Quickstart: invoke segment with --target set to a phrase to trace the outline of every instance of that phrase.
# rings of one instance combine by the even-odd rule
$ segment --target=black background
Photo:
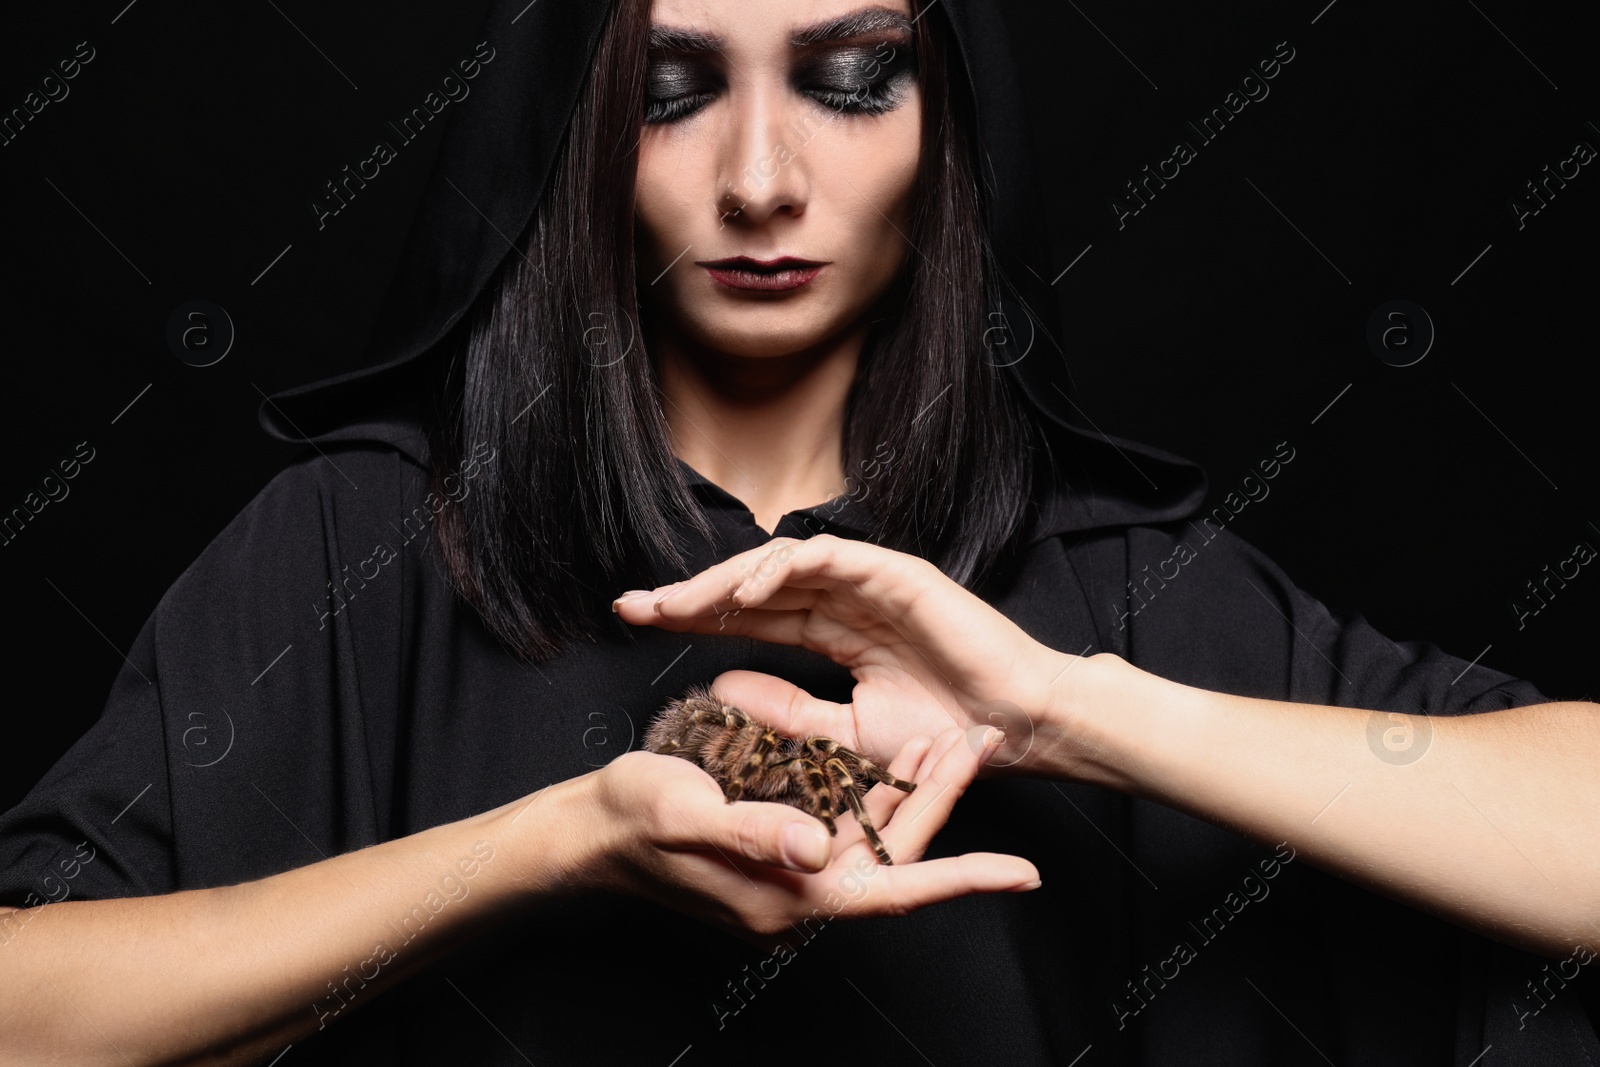
[[[1204,463],[1216,503],[1286,440],[1297,456],[1232,526],[1330,606],[1363,612],[1393,638],[1428,638],[1454,654],[1535,680],[1552,699],[1596,697],[1600,567],[1588,566],[1520,630],[1510,601],[1582,540],[1600,548],[1590,378],[1598,165],[1590,163],[1521,228],[1509,202],[1582,140],[1600,149],[1592,54],[1571,15],[1492,0],[1391,5],[1359,1],[1219,4],[1005,3],[1029,90],[1054,258],[1033,268],[1059,292],[1081,407],[1101,430],[1148,441]],[[267,439],[255,421],[262,394],[356,366],[440,137],[436,122],[320,231],[307,203],[329,178],[368,155],[386,120],[413,107],[474,44],[485,3],[310,5],[301,0],[202,6],[119,0],[14,10],[0,45],[0,108],[7,112],[83,40],[96,55],[0,154],[5,211],[7,382],[0,408],[6,451],[0,507],[9,512],[84,440],[96,456],[0,553],[8,605],[6,742],[0,745],[0,810],[13,805],[99,713],[124,651],[165,590],[295,450]],[[178,360],[165,341],[169,316],[194,298],[225,307],[238,333],[226,359],[201,369]],[[1368,315],[1396,298],[1426,308],[1438,337],[1421,363],[1391,367],[1366,344]],[[1284,40],[1296,54],[1211,144],[1187,129]],[[1109,201],[1183,138],[1198,156],[1120,228]]]

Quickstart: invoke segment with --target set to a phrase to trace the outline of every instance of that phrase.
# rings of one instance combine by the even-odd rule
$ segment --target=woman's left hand
[[[919,557],[855,540],[820,534],[807,539],[781,538],[734,556],[673,587],[624,594],[613,606],[626,622],[681,632],[734,634],[811,649],[849,669],[857,680],[851,705],[823,701],[776,677],[747,671],[726,672],[714,681],[719,694],[754,717],[790,736],[825,735],[884,763],[911,738],[984,723],[1005,729],[1007,740],[983,771],[1022,771],[1050,698],[1051,686],[1075,658],[1041,645],[1005,616]]]

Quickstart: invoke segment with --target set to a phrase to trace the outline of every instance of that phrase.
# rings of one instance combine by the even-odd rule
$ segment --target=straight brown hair
[[[675,528],[683,522],[709,537],[709,524],[678,469],[642,335],[634,253],[634,178],[642,124],[650,0],[615,0],[551,181],[526,231],[460,325],[428,426],[435,487],[475,448],[496,450],[465,500],[441,513],[434,527],[450,582],[514,654],[537,661],[557,654],[567,640],[591,638],[617,623],[608,602],[626,588],[650,588],[689,576]],[[984,336],[1000,306],[1000,279],[986,235],[975,109],[968,80],[939,4],[913,0],[923,132],[907,267],[879,306],[847,404],[842,445],[846,471],[862,471],[889,444],[894,460],[871,467],[872,542],[927,558],[967,588],[975,588],[1022,533],[1034,471],[1033,449],[1044,446],[1028,403],[1010,373],[985,358]]]

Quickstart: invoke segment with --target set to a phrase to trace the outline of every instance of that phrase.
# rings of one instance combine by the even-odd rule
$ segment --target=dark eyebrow
[[[721,36],[694,30],[688,30],[652,24],[649,35],[648,47],[652,52],[657,50],[689,53],[721,51],[725,42]]]
[[[868,7],[833,19],[800,28],[790,36],[791,47],[802,48],[821,43],[846,40],[885,30],[909,34],[912,22],[901,13],[883,7]],[[724,48],[726,40],[717,34],[652,24],[648,44],[649,50],[689,53],[717,52]]]
[[[912,22],[902,13],[880,7],[868,7],[843,16],[799,29],[791,37],[790,42],[793,47],[800,48],[820,43],[845,40],[884,30],[894,30],[909,34]]]

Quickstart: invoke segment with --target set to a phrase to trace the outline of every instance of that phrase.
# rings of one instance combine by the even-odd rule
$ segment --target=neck
[[[842,444],[845,401],[856,374],[866,328],[825,346],[789,355],[756,358],[729,356],[668,336],[659,336],[651,346],[674,453],[706,478],[745,503],[762,529],[772,532],[784,513],[816,505],[844,492]]]

